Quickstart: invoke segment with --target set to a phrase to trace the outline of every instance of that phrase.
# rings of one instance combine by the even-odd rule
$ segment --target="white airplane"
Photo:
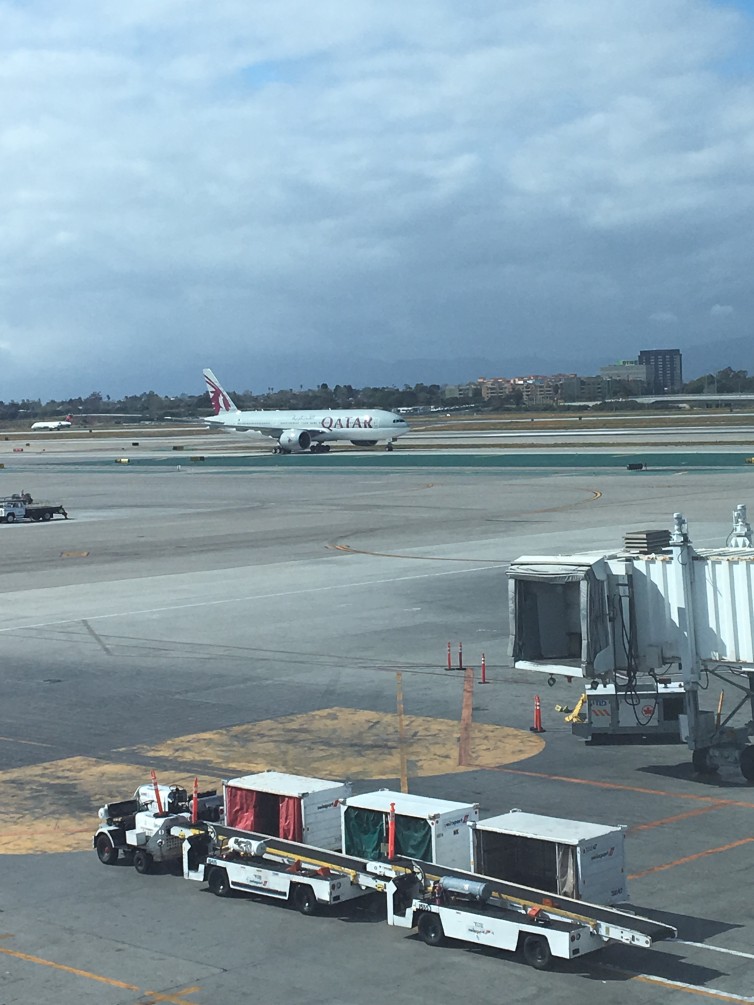
[[[56,431],[70,428],[72,425],[72,415],[68,415],[65,419],[61,420],[41,421],[34,422],[30,428],[33,431]]]
[[[394,441],[409,431],[408,423],[400,415],[382,409],[290,410],[272,410],[242,411],[238,409],[210,369],[204,369],[203,372],[214,414],[202,420],[210,427],[220,427],[240,431],[253,430],[277,440],[278,445],[272,449],[274,453],[328,452],[330,448],[328,441],[347,440],[358,446],[374,446],[380,440],[386,440],[386,450],[392,450]]]

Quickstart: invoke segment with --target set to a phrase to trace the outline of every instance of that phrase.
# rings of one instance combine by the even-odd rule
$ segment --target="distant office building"
[[[637,384],[643,387],[648,383],[648,368],[646,364],[637,360],[621,360],[600,368],[600,376],[613,381],[618,380],[630,385]]]
[[[552,403],[558,400],[560,392],[560,385],[565,375],[532,375],[521,377],[511,377],[479,378],[476,383],[481,393],[482,401],[489,401],[493,399],[510,397],[519,399],[521,403],[532,406]]]
[[[560,399],[564,402],[586,402],[601,401],[608,396],[610,381],[602,376],[584,376],[572,375],[562,379]]]
[[[682,357],[679,349],[653,349],[651,350],[643,350],[639,353],[638,362],[646,366],[649,393],[655,394],[676,393],[681,391],[683,383],[682,374]]]

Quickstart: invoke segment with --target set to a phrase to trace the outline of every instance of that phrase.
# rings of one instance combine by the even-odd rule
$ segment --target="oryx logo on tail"
[[[235,405],[219,383],[211,370],[205,369],[203,373],[214,414],[218,415],[222,412],[231,412],[237,410]]]

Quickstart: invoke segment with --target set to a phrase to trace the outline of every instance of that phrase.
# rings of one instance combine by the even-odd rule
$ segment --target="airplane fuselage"
[[[393,439],[408,431],[408,424],[402,417],[385,410],[275,410],[243,411],[239,410],[208,417],[204,420],[208,425],[239,430],[254,430],[277,439],[283,431],[295,430],[308,432],[314,441],[341,440],[368,443],[378,440]]]

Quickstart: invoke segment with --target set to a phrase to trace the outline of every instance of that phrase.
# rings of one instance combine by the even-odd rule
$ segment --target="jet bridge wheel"
[[[692,765],[695,771],[699,774],[713,774],[718,770],[716,765],[712,764],[709,757],[709,747],[705,748],[698,748],[692,752]]]
[[[748,745],[743,748],[740,757],[740,765],[741,771],[745,779],[749,782],[754,782],[754,745]]]
[[[143,849],[138,848],[134,851],[133,858],[133,865],[138,874],[146,874],[151,871],[153,864],[153,859],[151,855]]]
[[[96,851],[99,861],[106,865],[113,865],[117,862],[118,856],[118,850],[107,835],[103,833],[97,837],[96,846]]]
[[[550,965],[552,960],[552,953],[548,941],[544,936],[533,935],[529,935],[524,938],[522,945],[522,954],[526,963],[536,969],[541,970],[547,969]]]
[[[431,913],[421,914],[418,924],[418,932],[420,937],[426,945],[435,946],[441,945],[444,941],[445,936],[441,919],[437,914]]]

